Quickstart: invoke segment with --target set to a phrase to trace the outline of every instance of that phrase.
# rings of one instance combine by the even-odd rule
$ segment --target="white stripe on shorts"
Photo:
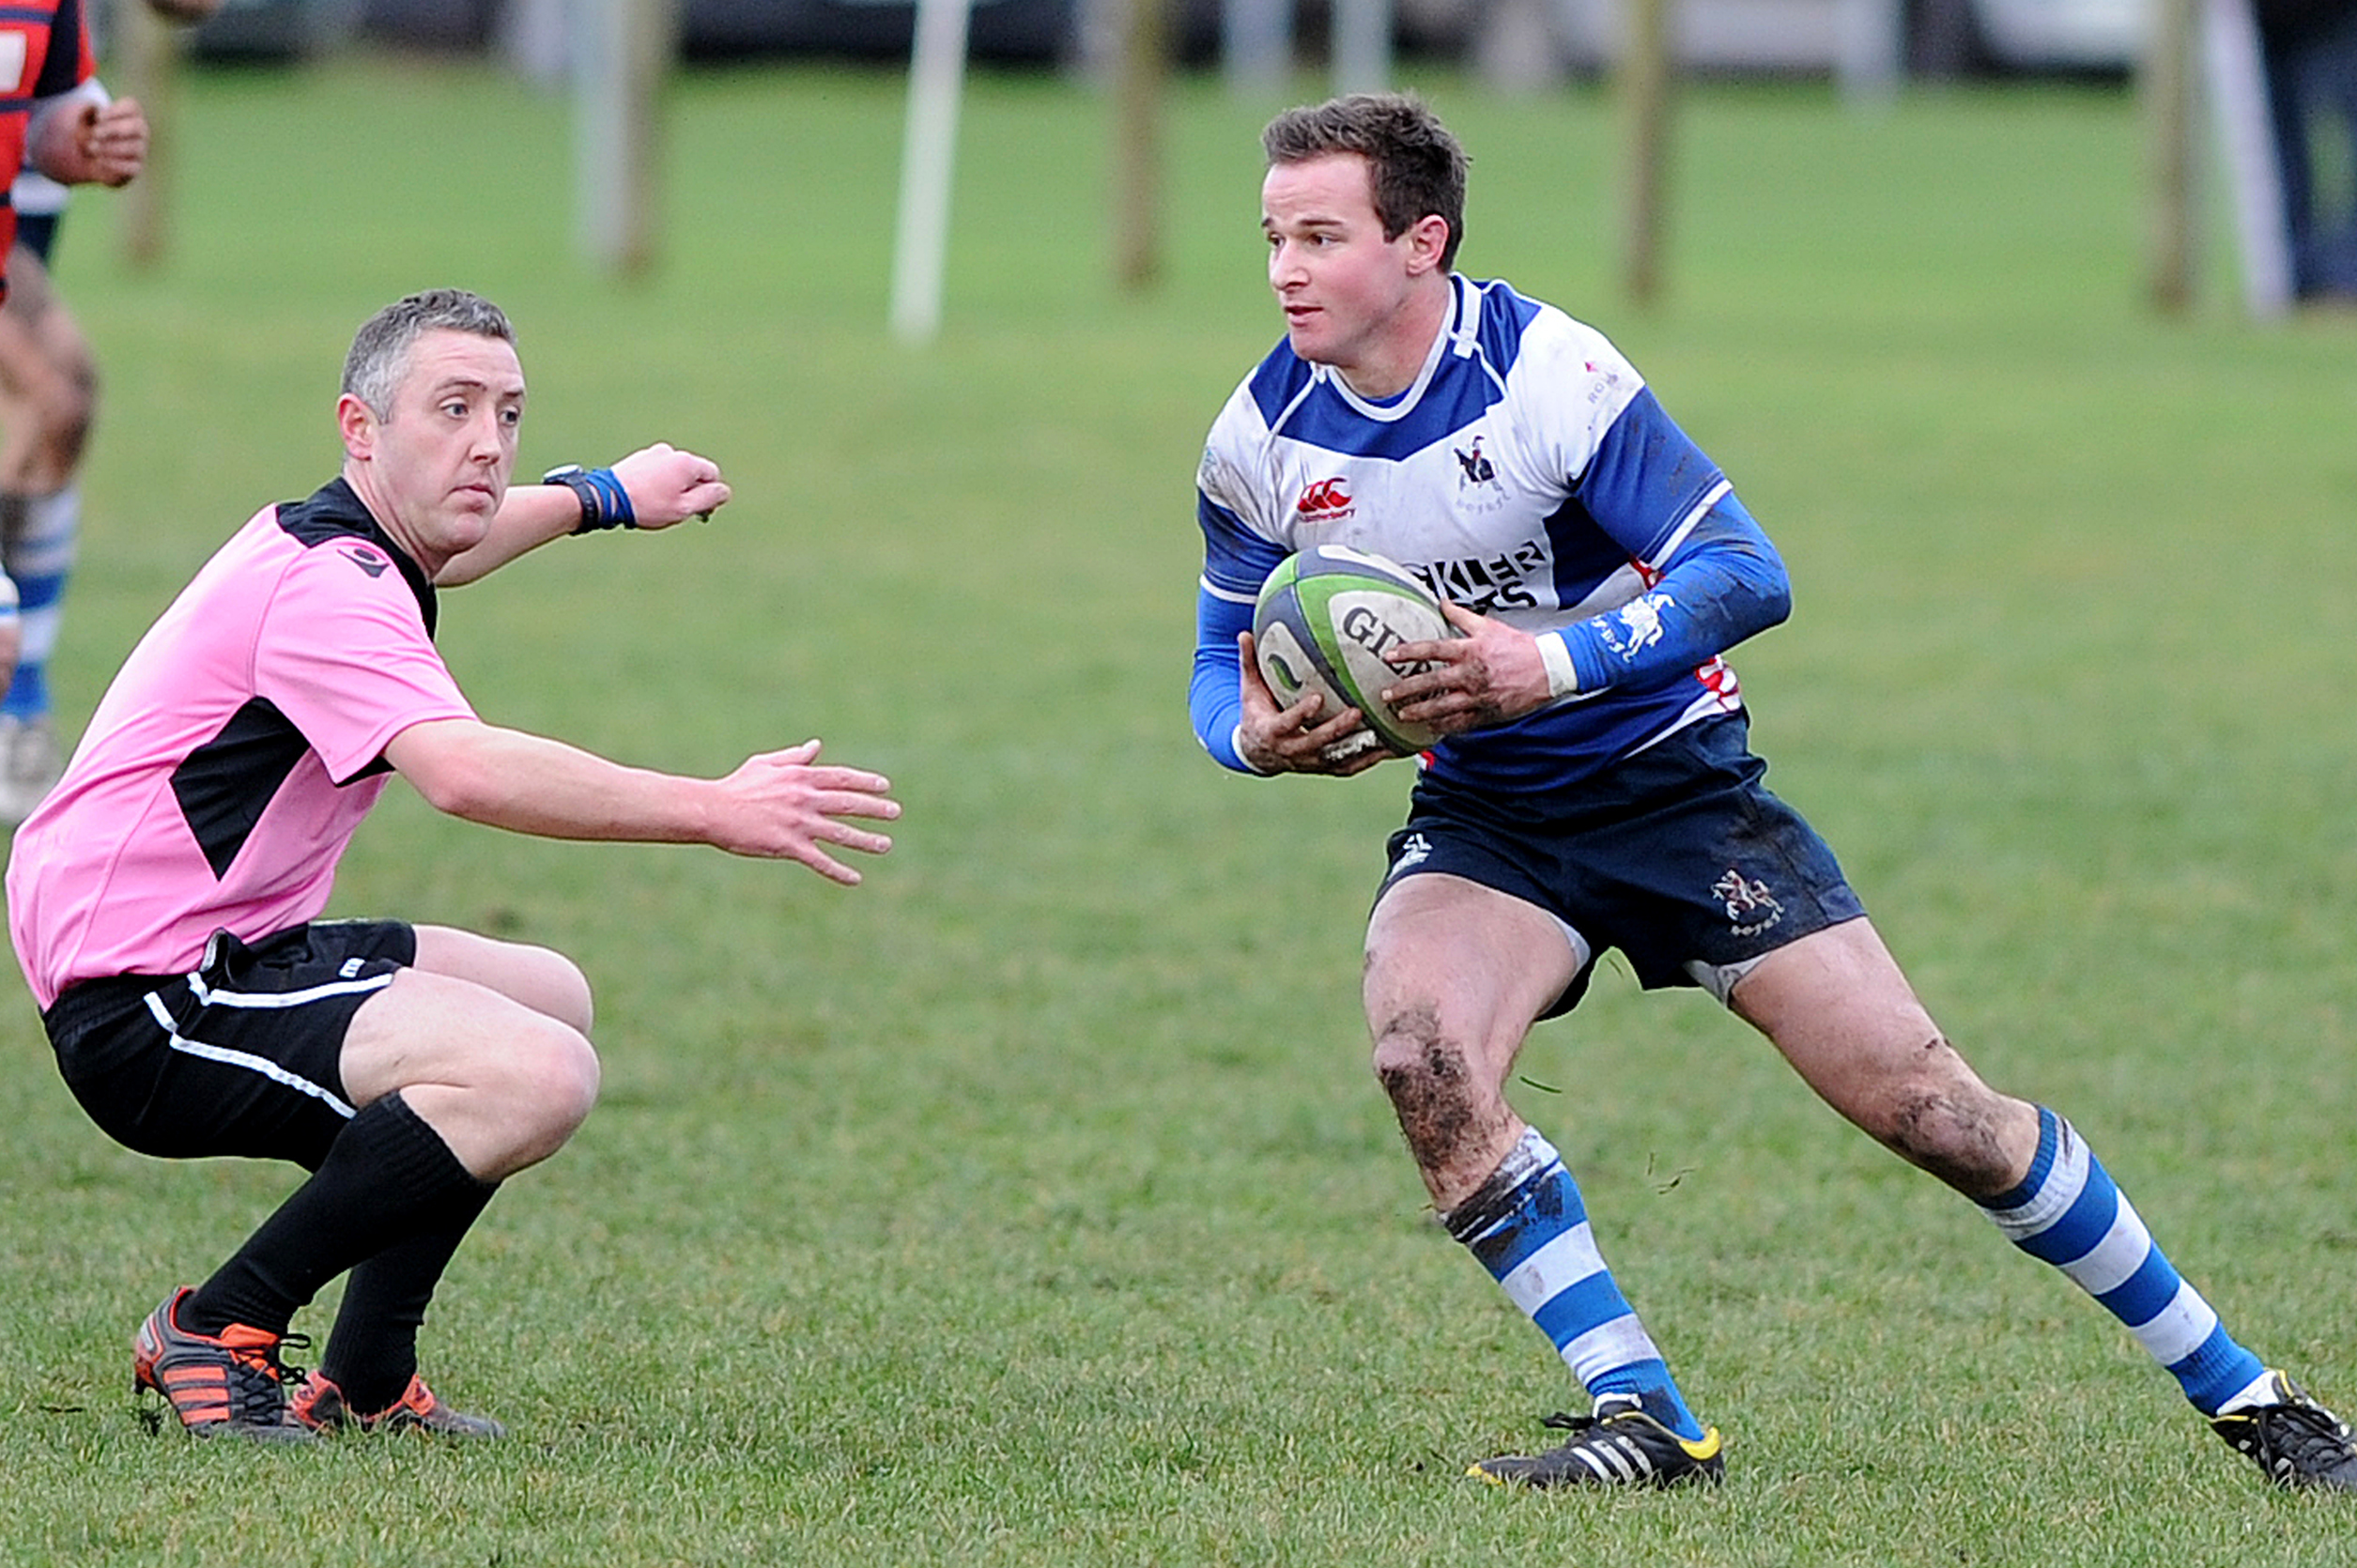
[[[170,1049],[224,1065],[256,1073],[294,1090],[318,1099],[341,1116],[348,1120],[355,1115],[354,1108],[330,1090],[260,1056],[187,1038],[177,1032],[160,994],[151,992],[146,998],[150,1012],[167,1034]],[[390,975],[378,977],[379,982],[391,979]],[[350,988],[339,987],[319,990],[342,990]]]
[[[383,988],[395,976],[393,971],[353,979],[337,981],[292,992],[251,993],[208,988],[200,974],[193,973],[186,976],[192,994],[201,1005],[257,1009],[294,1007],[333,996],[363,993]]]

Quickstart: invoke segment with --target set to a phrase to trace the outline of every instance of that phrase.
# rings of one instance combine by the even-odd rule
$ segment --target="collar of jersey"
[[[1404,391],[1392,399],[1377,402],[1359,394],[1329,364],[1313,365],[1314,376],[1326,381],[1352,409],[1369,420],[1387,423],[1403,418],[1416,407],[1447,354],[1465,359],[1477,353],[1483,296],[1461,274],[1452,274],[1450,280],[1455,304],[1450,316],[1444,319],[1415,377]]]

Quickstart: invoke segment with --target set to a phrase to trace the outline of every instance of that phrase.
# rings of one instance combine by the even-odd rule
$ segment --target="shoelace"
[[[1633,1405],[1616,1407],[1603,1415],[1557,1412],[1543,1418],[1541,1423],[1545,1427],[1577,1434],[1592,1430],[1621,1417],[1640,1413],[1642,1407]]]
[[[1596,1409],[1583,1415],[1558,1411],[1542,1419],[1542,1426],[1575,1433],[1588,1431],[1626,1416],[1644,1413],[1642,1403],[1627,1395],[1613,1394],[1602,1401]]]
[[[2306,1405],[2284,1404],[2261,1411],[2254,1418],[2254,1436],[2265,1457],[2277,1470],[2296,1466],[2303,1469],[2318,1468],[2320,1461],[2344,1466],[2353,1458],[2348,1428],[2323,1409]]]
[[[232,1421],[244,1424],[270,1424],[285,1419],[286,1406],[285,1386],[302,1380],[305,1369],[285,1363],[282,1353],[289,1348],[308,1351],[311,1342],[307,1335],[288,1332],[268,1350],[232,1349],[228,1355],[234,1374],[228,1379]]]

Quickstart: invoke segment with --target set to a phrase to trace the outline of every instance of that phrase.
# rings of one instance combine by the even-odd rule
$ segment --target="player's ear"
[[[1410,243],[1410,269],[1414,273],[1443,270],[1440,259],[1447,248],[1450,231],[1447,220],[1437,214],[1426,214],[1410,225],[1407,234]]]
[[[339,394],[337,414],[339,428],[347,455],[365,459],[372,453],[375,435],[380,422],[366,403],[352,393]]]

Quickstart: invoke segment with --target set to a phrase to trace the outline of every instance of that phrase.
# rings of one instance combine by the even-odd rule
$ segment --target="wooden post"
[[[590,258],[607,270],[625,274],[642,273],[653,265],[658,246],[662,152],[660,100],[675,43],[674,0],[578,0],[574,70],[576,98],[577,197],[581,245]]]
[[[2183,315],[2193,305],[2196,252],[2194,187],[2195,166],[2193,54],[2195,0],[2153,0],[2151,38],[2141,64],[2139,84],[2145,119],[2150,198],[2148,243],[2148,292],[2155,308],[2167,315]]]
[[[118,192],[121,208],[119,240],[126,262],[135,270],[149,271],[160,266],[169,246],[169,195],[173,180],[171,153],[177,122],[177,104],[181,29],[157,14],[144,2],[117,7],[119,72],[115,75],[118,92],[138,100],[151,128],[148,153],[140,176]]]
[[[1641,306],[1655,302],[1660,292],[1667,191],[1671,79],[1669,0],[1628,0],[1626,37],[1618,72],[1627,153],[1625,284],[1631,300]]]
[[[1145,292],[1158,280],[1162,269],[1163,115],[1169,66],[1167,0],[1127,0],[1117,63],[1115,179],[1115,274],[1117,284],[1126,292]]]

